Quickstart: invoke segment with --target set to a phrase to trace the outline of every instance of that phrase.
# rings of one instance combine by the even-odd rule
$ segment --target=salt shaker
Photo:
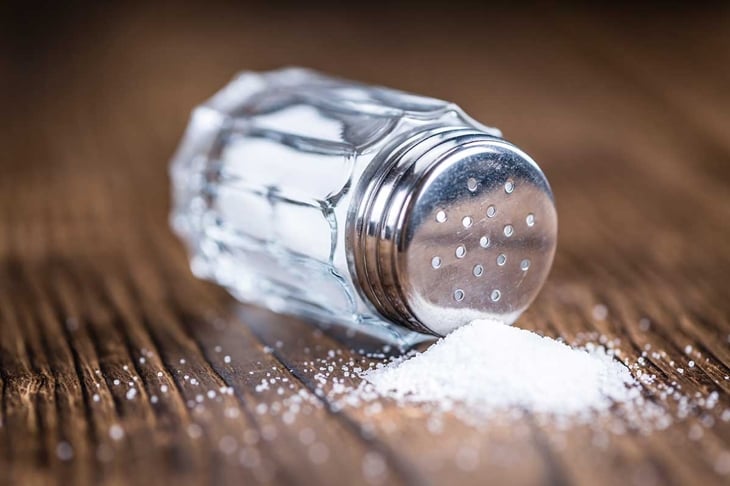
[[[537,295],[549,271],[556,247],[557,219],[551,189],[542,171],[528,155],[502,138],[500,132],[474,121],[454,103],[334,78],[307,69],[289,68],[270,72],[241,74],[195,111],[170,168],[173,187],[172,226],[187,246],[194,274],[225,286],[238,300],[325,322],[343,324],[403,344],[417,341],[424,335],[444,335],[478,317],[513,323]]]

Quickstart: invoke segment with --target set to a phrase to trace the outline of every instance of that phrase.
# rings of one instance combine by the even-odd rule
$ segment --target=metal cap
[[[350,262],[363,294],[384,317],[416,331],[444,335],[476,318],[492,318],[512,323],[537,295],[548,274],[556,248],[557,218],[550,187],[543,173],[531,158],[512,144],[478,130],[468,128],[438,127],[418,131],[382,152],[364,174],[356,191],[348,220],[347,241],[350,248]]]

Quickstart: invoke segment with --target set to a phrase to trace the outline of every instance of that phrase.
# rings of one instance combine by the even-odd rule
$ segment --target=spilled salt
[[[460,328],[434,344],[426,351],[365,372],[361,375],[372,392],[404,402],[436,404],[447,410],[455,403],[471,411],[484,412],[515,409],[558,416],[571,416],[607,410],[615,403],[629,402],[640,396],[640,388],[627,368],[615,359],[603,347],[573,348],[553,339],[494,321],[480,320]]]

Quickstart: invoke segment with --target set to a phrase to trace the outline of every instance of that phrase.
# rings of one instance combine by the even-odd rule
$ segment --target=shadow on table
[[[392,343],[359,331],[354,327],[278,314],[256,306],[244,304],[236,304],[234,311],[238,318],[242,321],[264,342],[281,342],[282,346],[289,347],[296,344],[304,345],[305,337],[307,341],[319,341],[323,344],[341,346],[362,355],[378,355],[382,357],[398,356],[409,349],[400,349]],[[414,346],[415,350],[426,347],[437,338],[433,338]]]

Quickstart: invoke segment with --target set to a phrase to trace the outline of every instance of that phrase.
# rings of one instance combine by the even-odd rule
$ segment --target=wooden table
[[[230,6],[202,8],[151,7],[60,9],[36,17],[8,18],[0,65],[3,79],[0,204],[0,482],[11,484],[198,484],[298,483],[303,484],[485,484],[727,484],[730,465],[730,383],[730,15],[727,7],[668,12],[532,12],[455,8],[445,13],[414,8],[384,13],[319,7],[263,10]],[[647,358],[647,368],[665,383],[676,382],[686,394],[719,392],[719,402],[712,410],[693,409],[688,417],[652,434],[608,434],[597,441],[593,427],[558,428],[529,418],[517,424],[496,419],[479,430],[447,416],[441,434],[429,432],[425,412],[384,402],[382,413],[367,417],[359,409],[334,411],[321,401],[288,425],[280,415],[258,412],[276,399],[276,390],[255,390],[269,371],[288,378],[295,392],[315,388],[304,362],[334,349],[350,357],[349,346],[307,324],[240,305],[216,287],[191,276],[183,250],[168,228],[169,191],[166,166],[192,109],[241,69],[267,69],[290,64],[306,65],[340,75],[457,101],[476,118],[497,126],[539,161],[554,187],[560,221],[560,239],[554,269],[542,294],[517,324],[572,343],[580,333],[595,332],[618,340],[623,359],[634,363],[647,345],[666,354]],[[197,407],[201,390],[224,391]],[[139,391],[130,398],[128,382]]]

